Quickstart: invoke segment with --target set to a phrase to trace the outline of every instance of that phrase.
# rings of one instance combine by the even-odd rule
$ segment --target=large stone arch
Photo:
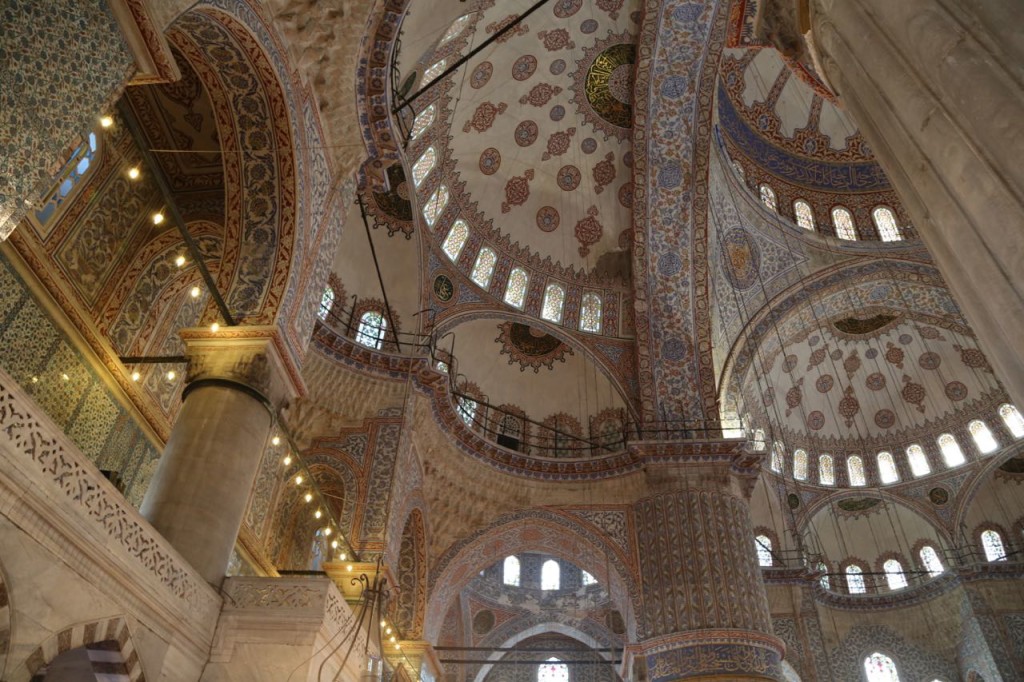
[[[3,679],[9,682],[29,682],[33,676],[59,655],[77,648],[103,643],[108,643],[118,651],[126,673],[131,682],[138,682],[146,679],[139,652],[135,645],[131,631],[124,617],[116,616],[95,621],[74,624],[52,635],[35,649],[26,660],[20,663]]]
[[[608,643],[599,641],[590,635],[568,624],[556,622],[548,622],[529,627],[497,644],[497,648],[505,649],[514,647],[520,643],[538,635],[549,634],[558,634],[571,638],[592,649],[606,648]],[[479,669],[474,678],[474,682],[483,682],[492,668],[492,664],[485,664]],[[503,659],[507,652],[501,651],[494,651],[488,657],[488,662]],[[609,661],[613,658],[608,652],[600,652],[596,654]]]
[[[481,571],[507,555],[530,551],[545,553],[572,563],[591,574],[607,588],[612,601],[623,615],[629,639],[634,640],[642,630],[639,582],[631,556],[626,549],[604,534],[592,529],[569,514],[547,509],[516,511],[502,516],[491,524],[454,544],[431,566],[429,578],[430,593],[424,626],[424,638],[431,642],[437,639],[448,607],[463,588]]]

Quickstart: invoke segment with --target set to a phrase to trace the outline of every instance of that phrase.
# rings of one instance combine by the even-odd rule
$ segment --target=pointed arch
[[[133,682],[146,679],[139,653],[135,646],[131,631],[123,616],[115,616],[95,621],[75,624],[53,634],[43,642],[6,679],[10,682],[28,682],[59,655],[77,648],[108,642],[110,648],[117,651],[121,660],[124,664],[127,676]]]
[[[451,546],[430,569],[429,578],[431,589],[423,635],[429,641],[435,641],[440,631],[447,608],[461,591],[473,578],[499,558],[489,554],[488,548],[501,547],[502,556],[533,552],[543,553],[571,563],[588,572],[607,588],[612,601],[623,615],[629,637],[633,638],[643,629],[638,620],[640,599],[638,583],[625,549],[610,538],[572,514],[542,509],[536,509],[509,513]]]

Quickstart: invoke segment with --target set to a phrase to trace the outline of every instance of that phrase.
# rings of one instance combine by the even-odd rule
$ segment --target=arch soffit
[[[1021,450],[1015,447],[1011,447],[986,459],[981,467],[977,469],[974,473],[964,484],[962,488],[958,493],[953,518],[953,528],[961,529],[968,517],[972,505],[978,493],[988,485],[1000,483],[995,477],[995,471],[1007,461],[1022,454]]]
[[[821,496],[810,503],[797,518],[797,532],[803,534],[812,526],[818,517],[829,510],[835,503],[847,499],[862,499],[866,497],[877,497],[882,500],[883,504],[891,504],[899,512],[904,511],[908,512],[922,521],[935,532],[937,537],[948,547],[952,547],[953,543],[949,530],[940,524],[933,514],[922,504],[899,496],[884,490],[873,489],[856,491],[851,490],[840,493]],[[917,537],[910,540],[916,541]]]
[[[797,314],[805,307],[819,298],[847,287],[854,278],[867,282],[878,280],[913,280],[920,284],[947,291],[940,274],[934,267],[920,262],[885,258],[873,258],[841,263],[822,270],[779,293],[756,311],[734,340],[725,361],[719,381],[720,399],[724,402],[729,396],[729,391],[735,391],[752,365],[751,359],[758,348],[771,334],[775,326]],[[921,321],[934,322],[934,315],[920,311],[903,311],[914,317],[921,316]],[[970,334],[965,322],[958,317],[957,322],[965,327],[961,330]],[[877,307],[885,307],[884,303]]]
[[[129,679],[133,682],[146,679],[143,668],[141,657],[136,647],[128,624],[123,616],[115,616],[90,622],[77,623],[51,635],[34,650],[25,661],[21,662],[3,679],[12,682],[29,682],[37,672],[59,655],[70,650],[105,641],[118,641],[120,655],[128,670]]]
[[[546,509],[536,509],[509,513],[449,547],[428,570],[430,590],[424,632],[425,638],[432,642],[437,638],[447,609],[467,584],[481,571],[506,556],[526,552],[542,552],[570,562],[589,573],[607,587],[611,599],[623,616],[630,638],[640,631],[640,595],[634,562],[604,534],[590,529],[567,513]]]
[[[473,321],[492,319],[498,321],[509,321],[527,325],[541,330],[558,339],[583,356],[596,367],[615,388],[619,396],[633,417],[636,418],[637,398],[628,391],[624,382],[626,378],[620,375],[610,361],[575,335],[569,332],[564,328],[524,314],[492,309],[464,310],[444,319],[435,329],[435,336],[440,350],[444,350],[443,338],[456,330],[459,325]],[[603,337],[595,336],[594,340],[599,341]],[[456,343],[456,360],[458,356],[458,347]]]
[[[548,622],[529,627],[497,644],[496,648],[512,648],[520,643],[538,635],[549,634],[559,634],[571,638],[592,649],[606,648],[605,645],[586,633],[570,625],[559,622]],[[480,669],[474,678],[474,682],[483,682],[494,666],[486,663]],[[500,651],[495,651],[488,656],[487,661],[497,661],[514,652]],[[608,652],[595,652],[604,659],[610,660],[611,656]]]

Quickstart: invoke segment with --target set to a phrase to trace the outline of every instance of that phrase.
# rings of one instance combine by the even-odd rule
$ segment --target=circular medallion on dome
[[[401,164],[395,163],[387,169],[388,182],[391,189],[387,192],[372,192],[373,199],[379,209],[392,218],[402,221],[411,221],[413,217],[413,212],[404,171]]]
[[[577,68],[572,75],[574,96],[572,100],[577,106],[578,112],[586,122],[607,139],[613,137],[621,141],[628,139],[632,125],[633,75],[636,58],[636,48],[632,37],[627,32],[605,37],[590,48],[586,48],[582,59],[577,60]]]
[[[945,504],[949,501],[950,497],[949,491],[942,487],[934,487],[929,491],[928,495],[931,502],[937,506],[941,506]]]
[[[726,233],[722,240],[723,257],[725,261],[724,273],[731,284],[738,290],[745,290],[757,283],[760,263],[760,253],[755,243],[744,230],[737,228]]]
[[[440,274],[435,279],[433,285],[433,291],[438,300],[445,303],[451,301],[454,296],[454,285],[451,279],[444,274]]]

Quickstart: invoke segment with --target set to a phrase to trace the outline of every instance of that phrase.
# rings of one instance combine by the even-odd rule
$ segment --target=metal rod
[[[365,208],[361,194],[357,192],[357,199],[375,267],[384,302],[385,311],[397,349],[401,353],[401,346],[398,337],[382,276],[366,214]]]
[[[579,653],[582,651],[578,648],[567,648],[563,647],[545,648],[535,648],[525,649],[518,647],[470,647],[448,646],[435,646],[434,651],[475,651],[498,652],[551,653]],[[622,647],[614,648],[588,648],[585,651],[599,653],[614,653],[622,650]]]
[[[163,363],[180,364],[187,363],[187,357],[182,355],[173,355],[169,356],[119,356],[119,360],[124,364],[165,364]]]
[[[149,148],[140,126],[126,102],[123,98],[118,104],[117,108],[125,122],[127,128],[140,152],[144,163],[152,174],[170,215],[171,220],[179,231],[201,275],[217,306],[226,325],[237,327],[238,323],[231,314],[225,301],[221,295],[212,276],[206,266],[198,246],[190,234],[174,200],[172,191],[158,163]]]
[[[546,4],[549,0],[540,0],[509,24],[497,32],[456,62],[428,84],[424,86],[410,97],[404,100],[401,105],[394,108],[392,113],[397,114],[403,109],[409,106],[417,99],[446,77],[455,71],[481,51],[511,30],[542,6]]]
[[[466,664],[489,665],[541,665],[554,663],[572,665],[618,665],[623,662],[620,660],[590,660],[578,659],[551,661],[545,660],[509,660],[503,659],[491,660],[469,659],[439,659],[442,664]]]

